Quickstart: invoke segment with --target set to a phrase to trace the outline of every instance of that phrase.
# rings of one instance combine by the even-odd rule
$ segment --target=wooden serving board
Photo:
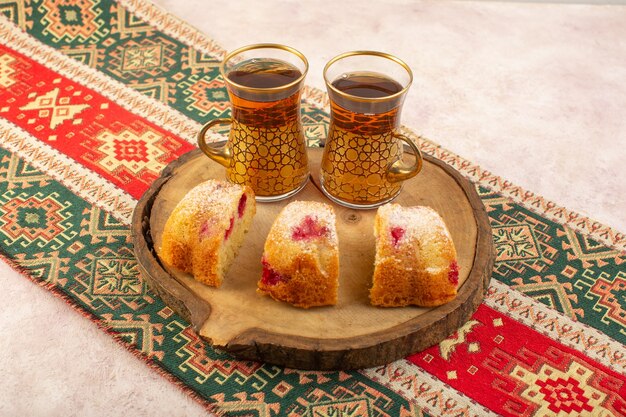
[[[316,186],[322,149],[309,149],[312,179],[300,193],[290,199],[273,203],[257,203],[257,214],[241,248],[221,287],[215,288],[204,286],[187,274],[161,263],[158,256],[164,224],[176,204],[194,185],[211,178],[224,179],[224,169],[197,150],[190,152],[168,166],[160,177],[139,201],[133,216],[133,240],[141,274],[170,307],[190,322],[199,334],[213,345],[242,358],[263,361],[294,368],[319,370],[363,368],[387,363],[440,342],[468,320],[482,300],[491,276],[494,256],[490,224],[483,205],[472,185],[456,171],[444,163],[426,155],[423,170],[416,178],[405,182],[403,190],[395,202],[406,206],[427,205],[438,211],[448,226],[457,250],[460,269],[460,286],[457,298],[448,304],[435,308],[378,308],[370,305],[368,295],[372,277],[375,245],[373,233],[374,210],[354,210],[335,205],[340,249],[340,287],[338,305],[330,307],[299,309],[256,293],[256,284],[261,275],[261,260],[264,242],[274,220],[284,206],[294,200],[312,200],[330,203]]]

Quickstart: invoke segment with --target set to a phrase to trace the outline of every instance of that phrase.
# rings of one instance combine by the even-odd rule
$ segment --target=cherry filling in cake
[[[238,217],[241,218],[243,217],[245,211],[247,200],[247,195],[245,194],[243,194],[240,199],[238,205]]]
[[[311,239],[323,237],[328,235],[330,231],[328,227],[321,225],[317,219],[307,214],[299,225],[294,228],[292,234],[292,239],[297,241],[302,240],[311,240]]]
[[[276,285],[281,282],[285,282],[289,280],[288,277],[278,273],[272,269],[270,265],[264,257],[262,261],[263,268],[261,282],[265,285],[272,286]]]
[[[406,231],[404,228],[398,227],[392,227],[390,231],[392,239],[393,246],[397,246],[399,241],[401,240],[404,235]]]
[[[211,219],[209,219],[204,222],[201,226],[199,232],[201,238],[205,238],[211,235],[212,234],[211,227]]]
[[[448,278],[451,283],[455,285],[457,285],[459,281],[459,269],[458,264],[456,261],[452,261],[454,262],[451,262],[448,274]]]
[[[230,223],[229,227],[225,232],[224,236],[224,240],[227,240],[230,236],[232,232],[234,225],[234,217],[231,217],[230,219]]]
[[[238,219],[240,219],[244,216],[246,207],[247,199],[247,195],[243,194],[239,200],[237,210],[238,215]],[[235,220],[234,216],[230,218],[230,224],[224,235],[224,240],[228,240],[231,235],[235,224]]]

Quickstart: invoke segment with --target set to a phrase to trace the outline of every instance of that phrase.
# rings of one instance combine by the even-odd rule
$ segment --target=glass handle
[[[212,147],[207,144],[205,135],[208,130],[215,125],[220,124],[231,124],[232,120],[229,118],[219,118],[214,120],[210,121],[203,125],[203,126],[197,135],[197,142],[200,149],[210,158],[227,168],[230,166],[230,162],[232,158],[232,154],[228,146],[228,141],[221,147]]]
[[[407,144],[414,151],[415,162],[410,166],[406,167],[402,160],[399,160],[393,163],[389,168],[387,172],[387,179],[391,182],[397,182],[409,179],[417,175],[423,167],[423,158],[421,152],[415,143],[407,137],[401,134],[394,133],[394,137]]]

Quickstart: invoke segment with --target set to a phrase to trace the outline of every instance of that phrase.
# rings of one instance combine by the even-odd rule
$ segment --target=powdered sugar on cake
[[[214,234],[216,229],[225,228],[224,239],[228,239],[231,235],[235,220],[235,216],[241,220],[247,204],[247,195],[242,193],[241,186],[226,183],[222,181],[214,180],[208,180],[195,187],[189,192],[185,196],[179,204],[180,209],[179,214],[193,218],[204,213],[216,213],[216,215],[204,220],[199,230],[201,238],[207,238]],[[233,213],[234,209],[233,201],[237,202],[236,210],[237,214]]]
[[[390,234],[389,238],[395,247],[407,242],[412,242],[418,239],[422,239],[431,233],[435,232],[450,238],[450,235],[441,218],[435,211],[430,208],[421,206],[413,207],[404,207],[394,204],[389,204],[379,208],[382,217],[386,217],[388,222],[386,228]]]
[[[278,238],[282,240],[288,240],[301,243],[304,246],[308,246],[309,242],[326,241],[332,245],[337,245],[337,235],[334,227],[335,217],[331,209],[325,204],[315,202],[297,201],[288,205],[279,216],[280,223],[276,225],[278,233]]]
[[[190,214],[198,211],[203,212],[212,211],[215,207],[224,206],[229,206],[233,200],[241,194],[241,187],[228,184],[215,180],[209,180],[192,189],[180,202],[184,205],[181,213]]]

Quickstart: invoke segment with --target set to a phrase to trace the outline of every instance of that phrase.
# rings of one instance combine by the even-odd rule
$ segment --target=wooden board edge
[[[481,284],[475,287],[468,293],[464,303],[454,308],[440,310],[437,318],[431,316],[429,325],[425,327],[419,318],[375,334],[357,337],[350,339],[352,346],[344,340],[340,341],[341,346],[335,341],[331,339],[323,341],[270,334],[257,329],[250,329],[231,341],[224,349],[241,358],[266,362],[297,369],[324,370],[339,370],[358,369],[383,365],[425,349],[438,343],[456,331],[458,327],[467,321],[482,302],[484,292]],[[371,344],[374,337],[387,338],[385,342]],[[399,326],[404,332],[403,336],[395,337]],[[280,336],[281,345],[277,344],[277,336]],[[405,332],[407,327],[412,328]]]

